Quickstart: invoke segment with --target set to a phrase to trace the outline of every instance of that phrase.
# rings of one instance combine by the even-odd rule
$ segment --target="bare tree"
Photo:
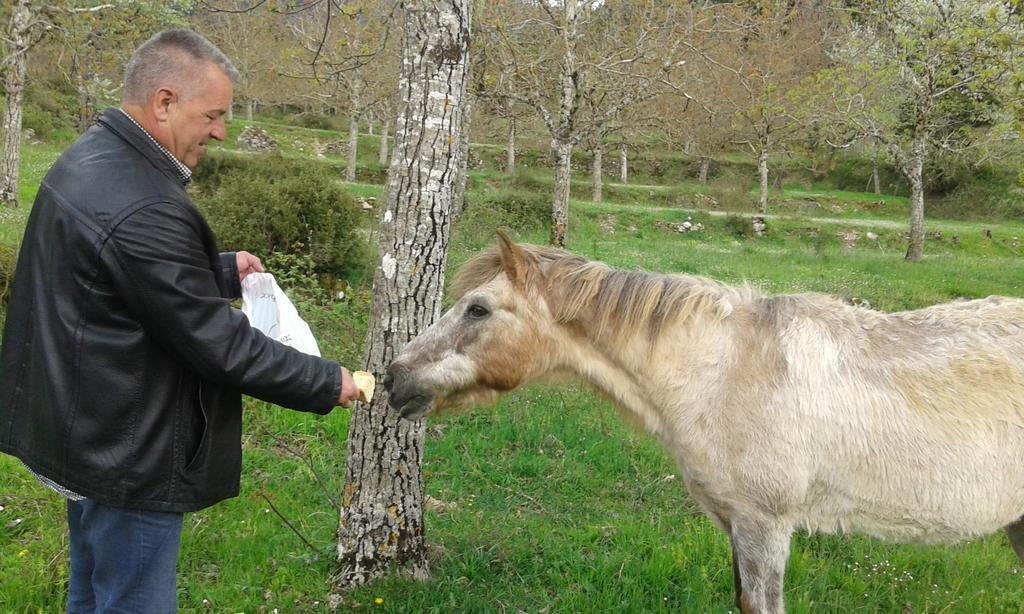
[[[15,208],[19,207],[18,188],[23,101],[27,70],[27,55],[32,43],[32,30],[40,24],[35,3],[28,0],[16,0],[10,8],[11,14],[5,34],[5,49],[0,68],[0,77],[6,97],[6,102],[0,124],[3,142],[0,152],[0,200],[6,207]]]
[[[257,104],[264,102],[270,92],[280,86],[276,73],[281,57],[285,54],[280,41],[284,32],[284,25],[288,16],[277,13],[265,5],[250,6],[252,0],[221,0],[218,4],[218,9],[200,17],[206,35],[230,58],[242,77],[234,89],[234,102],[244,105],[244,120],[252,121]]]
[[[312,7],[291,25],[296,37],[312,58],[307,65],[312,79],[328,86],[322,94],[324,100],[344,99],[349,117],[348,151],[345,180],[350,182],[356,179],[359,127],[364,117],[375,107],[381,104],[381,96],[390,96],[394,87],[390,65],[388,49],[393,2],[379,2],[371,0],[350,0],[342,4],[325,3]]]
[[[401,107],[389,173],[388,195],[380,230],[380,259],[374,282],[374,299],[365,352],[366,368],[380,377],[398,349],[440,316],[457,166],[462,133],[467,80],[466,70],[470,30],[470,0],[407,0],[401,4],[404,11],[404,38],[400,84]],[[388,410],[387,392],[382,390],[372,404],[357,406],[350,425],[345,481],[337,544],[339,566],[338,589],[358,585],[384,573],[391,565],[407,566],[415,578],[428,576],[424,545],[422,462],[424,423],[402,420]]]
[[[907,261],[919,261],[924,254],[925,164],[937,152],[982,158],[980,153],[997,133],[990,128],[998,124],[1006,103],[1020,97],[1012,87],[1011,71],[1024,55],[1024,29],[1017,14],[1001,2],[956,2],[949,0],[903,0],[899,2],[855,2],[857,20],[839,53],[841,66],[822,75],[817,84],[827,93],[828,104],[820,105],[830,127],[841,132],[832,136],[840,147],[865,138],[882,146],[910,183],[910,217]]]
[[[676,47],[666,34],[674,16],[675,2],[628,2],[624,0],[563,0],[531,4],[512,2],[493,5],[486,22],[503,50],[497,57],[503,63],[502,72],[511,76],[514,84],[507,88],[507,97],[534,108],[548,130],[555,161],[555,175],[550,242],[563,247],[567,236],[573,148],[605,122],[611,121],[625,109],[656,93],[655,87],[669,80],[666,75],[673,65],[672,55]],[[584,100],[590,98],[589,109],[601,109],[589,115],[584,113]],[[557,75],[547,68],[558,65]]]
[[[483,40],[474,54],[475,66],[473,70],[476,76],[474,80],[473,94],[480,102],[478,109],[484,121],[496,119],[504,132],[505,146],[505,173],[514,173],[516,169],[516,148],[518,127],[534,111],[524,105],[517,102],[514,97],[515,89],[511,64],[498,61],[489,57],[500,42],[492,25],[486,23],[477,36],[477,40]],[[487,17],[477,19],[478,24]]]
[[[704,56],[710,74],[716,81],[716,94],[736,118],[733,143],[744,145],[757,160],[759,180],[759,210],[767,213],[769,160],[772,153],[783,148],[786,141],[794,135],[797,127],[788,112],[787,93],[823,68],[827,61],[826,51],[835,31],[834,17],[823,4],[813,0],[768,0],[764,2],[739,3],[716,10],[719,23],[713,49]]]
[[[53,26],[58,36],[52,37],[59,44],[56,62],[67,82],[76,93],[78,100],[76,127],[80,133],[89,128],[103,106],[118,103],[124,67],[138,45],[155,32],[167,28],[188,26],[183,18],[164,3],[156,2],[115,3],[97,4],[90,0],[62,0],[63,9],[54,13]]]

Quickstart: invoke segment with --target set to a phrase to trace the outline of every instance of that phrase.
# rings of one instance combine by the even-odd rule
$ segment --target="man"
[[[158,34],[138,48],[126,69],[122,109],[110,109],[58,159],[42,183],[26,228],[13,285],[0,357],[0,451],[16,456],[45,484],[68,497],[71,563],[68,609],[72,612],[175,612],[175,571],[183,514],[238,495],[241,463],[241,397],[243,393],[291,408],[325,414],[336,405],[349,406],[358,394],[349,372],[337,364],[287,348],[250,327],[244,315],[229,304],[240,295],[240,279],[262,268],[259,259],[245,252],[218,254],[213,234],[186,194],[190,173],[211,139],[223,140],[236,70],[218,49],[193,31],[173,30]]]

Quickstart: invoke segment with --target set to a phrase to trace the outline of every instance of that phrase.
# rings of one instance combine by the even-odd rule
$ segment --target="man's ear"
[[[499,252],[504,271],[517,289],[524,289],[526,284],[526,275],[528,267],[527,257],[523,249],[514,243],[501,230],[497,230]]]
[[[160,121],[166,120],[169,114],[169,107],[171,103],[176,102],[178,98],[178,94],[169,88],[160,87],[151,99],[151,107],[155,118]]]

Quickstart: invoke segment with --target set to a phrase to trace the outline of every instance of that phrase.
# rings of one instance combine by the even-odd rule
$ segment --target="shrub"
[[[746,217],[738,215],[730,214],[724,219],[723,227],[727,233],[737,238],[746,238],[751,231],[751,223]]]
[[[513,229],[520,233],[547,227],[550,222],[551,210],[551,199],[544,193],[534,193],[515,190],[501,190],[484,194],[469,192],[465,211],[457,221],[453,231],[458,234],[462,242],[477,245],[493,242],[495,229]]]
[[[356,174],[356,182],[369,183],[381,185],[386,183],[388,168],[386,165],[381,165],[377,162],[363,165],[357,165]]]
[[[205,168],[196,174],[200,192],[197,202],[217,236],[221,249],[249,251],[265,259],[276,251],[307,258],[314,273],[326,277],[360,275],[366,271],[368,249],[358,230],[361,224],[360,212],[352,197],[341,190],[332,171],[323,165],[286,160],[273,156],[231,156],[221,154],[204,161]]]
[[[337,119],[318,113],[303,113],[291,116],[287,119],[291,124],[305,128],[325,130],[338,130]]]
[[[73,129],[77,110],[77,103],[74,96],[61,88],[60,84],[48,83],[39,86],[30,83],[26,88],[24,101],[22,109],[22,129],[32,129],[38,138],[48,139],[57,131]]]
[[[17,246],[9,244],[0,244],[0,305],[6,305],[10,296],[10,292],[14,277],[17,260]]]

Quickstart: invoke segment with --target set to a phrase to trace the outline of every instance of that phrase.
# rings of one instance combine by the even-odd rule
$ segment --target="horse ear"
[[[526,256],[523,250],[517,245],[505,234],[499,230],[497,231],[498,241],[498,249],[504,271],[516,287],[521,289],[525,287],[527,264]]]

